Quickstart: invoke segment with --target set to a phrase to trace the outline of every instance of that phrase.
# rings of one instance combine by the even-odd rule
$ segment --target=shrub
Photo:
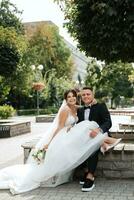
[[[12,106],[8,105],[2,105],[4,106],[0,106],[0,119],[6,119],[12,116],[15,112],[15,110]]]
[[[37,109],[24,109],[22,110],[17,110],[17,114],[18,116],[29,115],[37,115]],[[50,107],[52,106],[48,107],[44,109],[39,109],[39,113],[40,115],[49,114],[54,114],[58,112],[58,108],[54,107]]]

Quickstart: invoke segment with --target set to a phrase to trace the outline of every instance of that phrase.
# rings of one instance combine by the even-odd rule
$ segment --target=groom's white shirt
[[[85,110],[84,113],[84,120],[88,120],[89,119],[90,109],[89,108]]]

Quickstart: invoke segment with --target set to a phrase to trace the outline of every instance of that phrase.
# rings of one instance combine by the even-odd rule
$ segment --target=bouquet
[[[45,149],[39,149],[35,151],[34,152],[32,155],[33,157],[37,162],[39,164],[44,161],[46,152]]]

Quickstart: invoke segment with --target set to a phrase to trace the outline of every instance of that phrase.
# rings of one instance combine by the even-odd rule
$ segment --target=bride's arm
[[[58,133],[61,129],[65,127],[65,123],[68,115],[68,113],[66,109],[65,109],[61,111],[59,115],[59,120],[58,125],[56,129],[53,134],[53,135],[48,143],[48,145],[47,143],[44,147],[44,149],[47,149],[49,145],[53,139]]]

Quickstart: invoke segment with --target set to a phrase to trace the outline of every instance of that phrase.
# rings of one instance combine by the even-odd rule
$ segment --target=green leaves
[[[66,21],[68,22],[65,25],[73,37],[77,40],[79,44],[79,48],[83,51],[85,51],[86,55],[90,56],[95,57],[100,60],[105,60],[108,62],[112,62],[120,60],[124,62],[132,62],[134,59],[134,55],[133,51],[134,47],[134,2],[130,0],[108,0],[110,1],[102,0],[94,1],[90,0],[72,1],[60,0],[61,4],[64,4],[63,9]]]
[[[16,71],[19,61],[20,63],[21,57],[26,47],[25,41],[23,36],[17,35],[16,31],[12,28],[3,28],[1,25],[0,28],[0,64],[0,75],[6,77],[11,77],[11,75]]]
[[[15,28],[16,32],[19,34],[25,33],[24,32],[23,26],[22,24],[17,16],[18,14],[19,16],[22,12],[19,11],[14,4],[13,4],[8,0],[2,0],[0,3],[0,26],[2,26],[6,28],[7,27],[11,27]]]
[[[122,96],[126,98],[131,98],[133,95],[133,87],[130,79],[134,70],[133,71],[132,64],[120,62],[119,60],[116,64],[115,62],[104,65],[101,67],[94,61],[88,65],[87,72],[88,74],[86,78],[86,84],[89,85],[94,88],[96,95],[97,98],[111,98],[113,103],[119,98]]]
[[[44,24],[45,23],[38,25],[36,31],[35,31],[30,38],[29,35],[31,35],[32,31],[31,29],[27,30],[27,36],[29,39],[29,45],[28,56],[26,60],[28,59],[29,65],[36,64],[36,65],[41,64],[44,66],[43,71],[43,76],[48,70],[55,69],[57,73],[58,78],[64,75],[71,77],[72,64],[70,61],[70,52],[68,48],[66,46],[62,38],[59,34],[58,30],[56,26],[52,25]]]
[[[15,110],[12,106],[6,105],[2,105],[4,106],[0,106],[0,119],[6,119],[12,116],[13,116],[14,112],[15,114]]]

